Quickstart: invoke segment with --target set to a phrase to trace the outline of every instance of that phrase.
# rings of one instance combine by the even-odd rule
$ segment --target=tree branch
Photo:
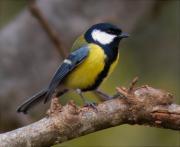
[[[172,95],[167,92],[147,86],[143,86],[138,88],[134,88],[134,82],[129,89],[118,87],[117,89],[125,98],[119,98],[107,101],[100,103],[97,107],[98,112],[92,109],[85,107],[78,107],[72,102],[70,102],[66,105],[62,107],[58,102],[58,98],[54,98],[52,102],[51,109],[52,110],[48,112],[48,116],[44,118],[39,121],[19,129],[9,132],[0,135],[0,142],[1,146],[10,146],[14,147],[21,146],[49,146],[54,144],[59,143],[100,130],[124,124],[133,124],[146,125],[150,126],[176,130],[180,130],[180,105],[174,104]]]
[[[63,47],[58,35],[52,28],[47,21],[39,9],[36,4],[36,0],[29,0],[29,9],[32,15],[38,20],[40,24],[47,34],[50,39],[57,49],[60,54],[63,58],[67,57],[68,53],[68,51],[66,51],[64,47]]]

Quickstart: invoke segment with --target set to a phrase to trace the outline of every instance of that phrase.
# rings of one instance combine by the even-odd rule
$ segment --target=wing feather
[[[46,94],[44,102],[45,104],[49,98],[50,100],[50,98],[54,92],[55,90],[61,82],[68,74],[71,71],[77,66],[84,61],[84,60],[87,56],[89,51],[89,49],[87,45],[83,47],[82,47],[77,50],[76,50],[69,55],[59,67],[55,74],[54,75],[49,85],[47,94]]]

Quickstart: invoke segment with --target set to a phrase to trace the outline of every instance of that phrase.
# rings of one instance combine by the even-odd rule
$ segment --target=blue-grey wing
[[[88,46],[83,46],[85,47],[82,47],[72,52],[63,62],[59,67],[55,74],[54,75],[49,85],[47,94],[46,94],[44,103],[48,101],[47,100],[51,97],[55,90],[61,82],[68,74],[71,71],[78,65],[83,62],[84,59],[88,56],[89,50]]]

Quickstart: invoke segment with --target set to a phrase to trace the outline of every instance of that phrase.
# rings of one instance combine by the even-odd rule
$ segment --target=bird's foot
[[[101,95],[101,99],[104,101],[105,101],[117,98],[126,98],[124,95],[119,92],[118,92],[112,96],[110,96],[107,94],[98,89],[95,91],[100,97]]]
[[[85,101],[84,106],[85,107],[92,108],[97,112],[98,111],[96,105],[97,107],[97,103],[88,101]]]
[[[122,94],[123,93],[117,92],[116,94],[112,96],[112,99],[117,98],[128,98]]]

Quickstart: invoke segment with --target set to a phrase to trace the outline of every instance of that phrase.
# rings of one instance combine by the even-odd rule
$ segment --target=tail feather
[[[17,112],[21,113],[19,112],[21,112],[25,114],[27,113],[27,111],[35,105],[43,100],[44,100],[45,97],[48,91],[47,89],[43,89],[43,90],[36,94],[31,97],[21,105],[18,107]]]

